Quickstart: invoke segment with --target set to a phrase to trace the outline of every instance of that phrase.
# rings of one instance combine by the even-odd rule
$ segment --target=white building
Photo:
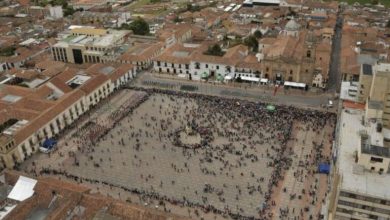
[[[211,80],[222,81],[225,79],[232,79],[240,77],[250,77],[245,79],[251,80],[253,78],[260,78],[260,64],[255,56],[248,53],[247,47],[243,45],[239,45],[229,49],[225,52],[223,56],[206,55],[205,53],[208,47],[213,45],[203,44],[176,44],[167,49],[160,55],[154,58],[154,71],[160,73],[179,75],[191,80]]]
[[[56,19],[64,18],[63,17],[63,11],[62,6],[50,6],[49,9],[49,13],[51,18]]]
[[[370,120],[362,120],[365,113],[363,110],[351,109],[346,109],[341,113],[339,146],[333,157],[337,160],[332,190],[329,197],[327,219],[350,220],[350,219],[379,220],[390,219],[390,192],[389,188],[390,178],[389,170],[390,156],[389,142],[384,141],[384,132],[378,128],[378,122]]]
[[[117,54],[118,48],[122,46],[130,32],[128,31],[114,30],[98,29],[91,27],[87,27],[79,26],[81,27],[74,28],[60,35],[60,40],[51,47],[53,58],[54,60],[58,61],[81,64],[84,63],[100,63],[115,60],[116,56],[121,54]]]

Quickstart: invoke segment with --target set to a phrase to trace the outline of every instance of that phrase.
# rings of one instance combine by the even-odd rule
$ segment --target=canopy
[[[319,173],[329,174],[330,170],[330,165],[326,163],[321,163],[320,165],[319,163],[318,169]]]
[[[201,74],[201,78],[207,78],[208,77],[208,73],[204,72]]]
[[[34,194],[34,190],[33,190],[37,182],[37,180],[22,176],[19,176],[19,178],[15,185],[9,194],[8,197],[10,199],[18,201],[23,201],[29,198]]]
[[[56,146],[57,142],[57,141],[51,138],[47,139],[46,139],[42,145],[42,147],[47,149],[51,149]]]
[[[276,109],[275,106],[271,105],[267,105],[266,109],[269,111],[274,111]]]
[[[268,81],[268,79],[266,78],[262,78],[261,77],[260,82],[265,83],[269,82]]]
[[[255,82],[259,82],[260,80],[260,79],[255,77],[251,77],[241,76],[241,79],[247,81]]]
[[[226,75],[225,78],[225,80],[231,80],[232,78],[232,76],[228,75]]]
[[[218,74],[216,78],[218,81],[223,81],[224,79],[224,77],[220,74]]]
[[[285,81],[284,84],[284,86],[288,86],[301,88],[305,88],[306,84],[304,83],[300,83]]]

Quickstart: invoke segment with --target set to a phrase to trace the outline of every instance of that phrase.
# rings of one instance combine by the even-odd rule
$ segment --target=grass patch
[[[340,2],[347,2],[349,4],[355,4],[353,3],[357,2],[362,5],[367,4],[372,4],[373,1],[371,0],[340,0]],[[379,4],[380,2],[381,4],[387,6],[385,7],[390,7],[390,0],[379,0]]]

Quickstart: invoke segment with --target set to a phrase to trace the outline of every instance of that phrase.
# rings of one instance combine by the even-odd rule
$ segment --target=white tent
[[[232,80],[232,76],[228,75],[226,75],[225,78],[225,80]]]
[[[262,83],[268,83],[268,79],[266,78],[261,78],[260,81]]]
[[[285,81],[284,86],[288,86],[300,88],[305,88],[306,84],[302,83],[298,83],[294,82]]]
[[[252,77],[250,77],[242,76],[241,79],[247,81],[255,82],[259,82],[260,80],[260,78]]]
[[[34,194],[34,190],[33,190],[37,182],[37,180],[22,176],[19,176],[19,178],[15,185],[11,191],[8,196],[9,199],[20,201],[23,201],[29,198]]]

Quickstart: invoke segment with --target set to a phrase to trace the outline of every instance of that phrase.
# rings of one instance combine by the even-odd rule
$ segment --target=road
[[[331,57],[329,70],[328,91],[331,92],[335,92],[340,93],[341,82],[340,63],[341,44],[342,32],[342,27],[343,21],[341,16],[339,12],[337,18],[335,32],[333,39]]]
[[[131,84],[131,86],[137,87],[165,89],[190,92],[194,92],[203,94],[226,97],[251,100],[252,101],[258,101],[277,104],[290,105],[303,108],[325,109],[320,106],[326,104],[329,98],[331,98],[329,93],[316,94],[308,92],[293,89],[285,90],[282,87],[274,96],[274,89],[264,86],[258,86],[236,87],[219,84],[215,84],[193,81],[186,81],[175,79],[160,77],[157,75],[147,72],[141,72]],[[194,88],[196,88],[194,91],[184,90],[183,86]],[[337,105],[336,101],[335,105]]]

